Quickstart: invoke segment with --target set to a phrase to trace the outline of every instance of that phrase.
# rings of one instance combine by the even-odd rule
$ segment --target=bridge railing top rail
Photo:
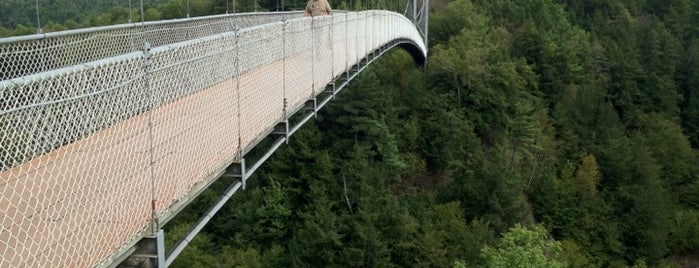
[[[10,79],[101,59],[144,49],[144,43],[148,42],[151,47],[155,47],[200,38],[234,30],[281,20],[285,18],[301,17],[303,12],[293,12],[255,13],[244,13],[219,15],[151,22],[135,23],[80,29],[33,35],[4,38],[0,38],[0,81]]]
[[[38,34],[26,35],[0,38],[0,44],[15,43],[42,39],[62,37],[64,36],[88,33],[108,31],[117,29],[132,28],[136,28],[146,26],[157,26],[205,21],[210,20],[216,20],[225,18],[242,17],[270,17],[293,16],[300,17],[303,11],[285,11],[283,12],[256,12],[238,13],[211,15],[207,16],[184,18],[167,20],[136,22],[104,26],[99,26],[86,28],[74,29]]]

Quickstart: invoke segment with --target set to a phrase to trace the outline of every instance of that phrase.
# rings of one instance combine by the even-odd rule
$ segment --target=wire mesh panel
[[[313,57],[312,48],[313,41],[312,36],[312,19],[306,17],[285,22],[285,29],[283,38],[285,44],[284,77],[285,95],[287,102],[288,110],[294,110],[303,105],[304,101],[310,98],[313,86],[313,63],[311,59]]]
[[[396,39],[411,40],[424,51],[419,33],[405,17],[392,12],[374,11],[361,13],[350,12],[312,18],[292,18],[268,15],[229,17],[161,22],[144,25],[139,34],[129,27],[98,28],[44,39],[0,40],[0,56],[4,77],[0,84],[0,258],[0,267],[88,267],[109,262],[111,256],[144,235],[152,222],[156,223],[173,210],[173,206],[207,183],[214,173],[242,156],[294,111],[323,90],[324,86],[380,45]],[[238,26],[247,24],[264,24],[235,31]]]
[[[358,57],[359,35],[358,20],[357,13],[352,12],[348,14],[348,18],[347,37],[348,43],[346,46],[348,58],[348,66],[351,67],[358,62]]]
[[[300,11],[292,11],[290,12],[285,12],[263,13],[244,13],[240,14],[236,22],[241,28],[246,28],[259,25],[286,20],[302,17],[304,12]]]
[[[153,46],[161,46],[195,39],[246,28],[279,21],[283,18],[297,17],[302,16],[300,12],[287,12],[283,13],[246,13],[226,15],[219,15],[185,19],[181,19],[141,24],[135,24],[135,33],[145,32],[145,38]]]
[[[144,38],[154,47],[195,39],[235,30],[237,28],[245,28],[281,20],[283,18],[301,17],[302,12],[284,12],[282,13],[248,13],[225,15],[219,15],[184,19],[139,23],[133,23],[102,27],[91,28],[0,39],[0,80],[5,80],[110,57],[143,49],[143,42]]]
[[[282,23],[275,23],[260,27],[248,28],[240,32],[238,44],[238,57],[240,61],[240,68],[241,72],[239,88],[240,100],[240,112],[241,144],[243,144],[243,152],[247,152],[269,132],[275,125],[283,120],[284,105],[283,76],[284,64],[282,60],[284,55],[282,32],[284,27]]]
[[[365,54],[366,56],[367,46],[367,41],[366,37],[367,31],[367,15],[366,11],[361,11],[363,12],[358,12],[356,21],[357,25],[357,37],[356,35],[357,44],[356,57],[358,61],[362,59]]]
[[[140,39],[133,28],[115,27],[103,27],[103,30],[95,31],[74,31],[63,34],[54,34],[54,37],[44,37],[40,35],[33,38],[8,38],[0,39],[0,80],[9,79],[86,62],[133,51],[137,49],[133,45],[140,43],[135,39]],[[27,39],[16,43],[14,39]]]
[[[387,37],[391,35],[389,31],[392,20],[390,19],[392,18],[391,14],[384,14],[378,13],[380,14],[377,25],[378,26],[374,28],[378,31],[375,35],[375,41],[376,39],[375,46],[377,47],[381,46],[391,41],[391,39],[387,38]]]
[[[132,99],[134,94],[140,94],[142,60],[138,54],[132,54],[114,60],[67,68],[34,76],[0,82],[0,95],[1,121],[8,133],[17,139],[7,141],[9,147],[15,148],[15,154],[3,154],[0,164],[0,170],[5,170],[59,147],[85,137],[143,111],[147,104],[139,99],[134,100],[130,106],[119,106],[107,111],[102,111],[102,107],[109,107],[111,102]]]
[[[116,59],[69,68],[0,83],[2,105],[0,133],[4,150],[0,156],[0,218],[2,226],[0,233],[0,267],[83,267],[92,265],[136,234],[149,219],[149,196],[145,190],[149,182],[148,165],[147,121],[141,115],[145,106],[138,98],[145,84],[141,74],[142,58],[138,55],[127,55]],[[100,243],[86,243],[98,237]]]
[[[322,92],[327,84],[331,82],[333,78],[332,51],[333,46],[331,38],[332,38],[331,32],[334,30],[333,21],[331,16],[321,16],[314,19],[314,26],[312,29],[314,38],[313,39],[314,46],[313,51],[314,56],[313,61],[315,75],[314,76],[314,89],[313,96],[314,96]]]
[[[178,200],[185,197],[210,175],[236,155],[238,148],[238,126],[237,122],[238,102],[234,79],[236,74],[236,40],[235,33],[231,33],[160,48],[153,49],[147,76],[151,93],[150,97],[155,106],[152,112],[152,141],[156,211],[159,216]]]
[[[347,16],[343,14],[332,16],[333,24],[332,22],[333,28],[331,32],[332,43],[333,65],[333,75],[336,76],[341,75],[347,68],[347,61],[346,46],[347,38],[346,34],[347,28]]]
[[[369,20],[367,29],[368,29],[367,37],[368,39],[368,51],[372,51],[377,47],[375,41],[377,31],[378,33],[377,21],[381,18],[372,10],[368,11],[367,10]]]

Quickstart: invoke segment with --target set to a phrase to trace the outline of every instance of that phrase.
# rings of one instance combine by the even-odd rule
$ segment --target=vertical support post
[[[349,12],[346,12],[345,15],[345,34],[344,38],[345,48],[345,68],[346,80],[349,81],[349,60]]]
[[[158,267],[166,268],[165,261],[166,260],[165,255],[164,236],[164,232],[161,228],[156,234],[156,242],[157,250],[156,248],[157,257],[157,261]]]
[[[37,27],[37,34],[42,34],[43,32],[41,25],[40,19],[40,15],[39,8],[38,0],[35,0],[36,9]]]
[[[412,21],[415,23],[417,23],[417,0],[411,0],[412,2]]]
[[[353,71],[356,73],[358,73],[361,65],[361,62],[359,58],[359,42],[357,39],[356,49],[354,57],[355,62],[356,62],[354,66],[356,66],[356,70]],[[358,38],[361,36],[359,32],[359,18],[359,14],[356,15],[355,20],[356,24],[355,29],[358,29],[357,31],[356,38]]]
[[[143,0],[140,0],[140,8],[141,18],[141,22],[144,23],[145,17],[144,11],[144,7]],[[144,29],[144,34],[145,32],[145,31]],[[143,28],[145,29],[145,27]]]
[[[367,10],[364,11],[364,57],[367,61],[364,63],[364,67],[365,66],[369,65],[369,49],[371,49],[369,43],[369,12],[368,8],[369,4],[369,0],[367,0]]]
[[[376,46],[374,43],[374,37],[376,30],[374,27],[375,25],[374,23],[375,15],[372,9],[371,14],[371,18],[370,20],[371,24],[369,38],[369,44],[370,53],[373,59],[375,55],[374,56],[375,46]]]
[[[237,107],[238,144],[237,153],[237,158],[244,162],[242,151],[243,151],[242,144],[242,131],[241,106],[240,81],[240,53],[240,43],[239,41],[240,37],[240,33],[237,22],[237,16],[234,16],[235,32],[235,54],[236,52],[235,61],[236,89]]]
[[[335,74],[335,58],[334,47],[335,39],[334,35],[335,21],[335,15],[331,15],[331,21],[329,34],[330,36],[329,41],[330,39],[330,44],[331,64],[331,78],[334,82]]]
[[[316,51],[316,39],[317,37],[315,27],[315,20],[316,20],[314,16],[311,16],[311,48],[312,54],[311,58],[312,70],[312,84],[311,91],[309,96],[312,97],[315,95],[316,81],[316,59],[318,56],[315,54],[320,52]]]
[[[283,120],[287,120],[287,107],[288,103],[286,89],[286,21],[284,17],[282,17],[282,67],[283,71],[282,76],[283,103],[282,118]]]
[[[149,160],[151,196],[151,226],[150,233],[155,234],[159,228],[158,218],[156,206],[157,199],[155,170],[154,141],[154,135],[153,112],[155,108],[155,98],[153,90],[150,86],[150,82],[151,76],[150,72],[151,64],[151,46],[144,36],[144,47],[143,51],[144,55],[144,75],[145,89],[148,93],[148,110],[149,152]]]
[[[425,2],[423,3],[424,7],[423,13],[424,19],[424,41],[425,49],[428,49],[428,32],[429,26],[428,28],[429,16],[429,0],[422,0]]]

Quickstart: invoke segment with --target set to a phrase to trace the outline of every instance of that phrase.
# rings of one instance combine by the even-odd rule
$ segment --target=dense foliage
[[[414,67],[405,53],[393,52],[368,69],[314,122],[307,125],[251,179],[258,184],[236,197],[186,252],[175,266],[316,267],[449,267],[494,267],[506,264],[524,267],[667,267],[696,264],[699,253],[699,89],[699,16],[699,5],[689,0],[655,1],[455,0],[433,6],[431,25],[431,52],[426,72]],[[170,235],[176,237],[187,229],[187,219],[172,224]]]
[[[379,59],[313,121],[308,123],[252,177],[247,190],[236,195],[175,262],[174,267],[488,267],[519,264],[523,267],[670,267],[699,264],[699,15],[699,2],[688,0],[453,0],[433,3],[430,25],[430,56],[426,70],[415,67],[406,53],[397,50]],[[217,184],[167,227],[168,245],[180,236],[225,186]],[[125,12],[114,9],[111,14],[94,11],[81,20],[50,19],[58,29],[72,23],[88,26],[125,21]],[[180,18],[187,15],[182,1],[161,1],[148,6],[145,19]],[[3,13],[0,34],[14,34],[31,24],[32,8],[25,0],[27,19],[12,21]],[[226,1],[191,0],[192,15],[221,13]],[[277,2],[237,0],[239,10],[274,9]],[[341,1],[344,7],[358,3]]]

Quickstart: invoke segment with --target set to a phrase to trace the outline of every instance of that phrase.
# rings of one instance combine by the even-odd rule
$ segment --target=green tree
[[[318,200],[306,211],[298,214],[302,221],[299,227],[295,232],[288,245],[291,261],[296,266],[305,266],[309,265],[326,267],[339,262],[339,257],[337,253],[346,247],[343,240],[348,227],[347,228],[335,212],[329,200],[322,198],[326,200]]]
[[[683,209],[681,210],[676,210],[673,219],[673,226],[669,233],[669,241],[668,243],[672,251],[676,253],[690,253],[698,248],[699,248],[699,241],[695,238],[699,237],[699,212],[695,209]]]
[[[686,58],[681,67],[681,76],[680,85],[684,98],[682,106],[682,124],[684,131],[695,148],[699,148],[699,59],[697,59],[695,55],[699,55],[699,36],[698,36],[688,41],[687,45]]]
[[[504,234],[497,246],[493,247],[487,246],[482,249],[482,254],[486,261],[488,267],[566,267],[566,263],[562,262],[557,259],[562,250],[559,242],[548,238],[545,229],[540,226],[534,226],[532,230],[516,225]]]
[[[588,154],[582,157],[580,165],[575,175],[575,182],[577,190],[580,195],[588,198],[593,197],[597,194],[601,175],[599,169],[596,158],[592,155]]]
[[[625,258],[630,261],[644,259],[653,265],[658,263],[661,258],[667,253],[667,236],[670,225],[670,196],[660,178],[661,174],[661,168],[656,159],[652,157],[648,147],[643,145],[640,134],[636,134],[629,138],[621,138],[610,146],[602,161],[606,164],[601,168],[609,174],[603,181],[610,194],[609,201],[613,207],[620,223],[621,234],[620,238],[625,248]]]
[[[471,29],[476,28],[484,23],[482,16],[479,16],[475,9],[476,8],[471,1],[463,0],[455,0],[453,1],[447,1],[444,10],[440,10],[440,12],[432,12],[430,19],[429,30],[431,34],[430,43],[434,46],[440,44],[446,44],[452,36],[456,35],[464,29]]]
[[[287,193],[287,189],[273,178],[269,179],[269,187],[264,188],[262,191],[263,200],[261,205],[256,209],[255,214],[257,221],[252,231],[256,232],[258,239],[265,240],[281,240],[289,237],[289,233],[291,228],[287,226],[288,219],[292,215],[292,211],[288,203],[289,197]]]
[[[433,204],[427,203],[415,204],[424,206],[427,204],[432,208],[423,215],[417,216],[419,223],[419,230],[416,247],[417,251],[413,260],[407,260],[400,266],[429,267],[445,267],[450,265],[456,259],[467,260],[469,264],[476,265],[481,265],[480,250],[486,243],[494,240],[493,236],[486,223],[479,221],[474,221],[469,224],[464,218],[461,206],[458,202],[451,202],[442,204]]]

